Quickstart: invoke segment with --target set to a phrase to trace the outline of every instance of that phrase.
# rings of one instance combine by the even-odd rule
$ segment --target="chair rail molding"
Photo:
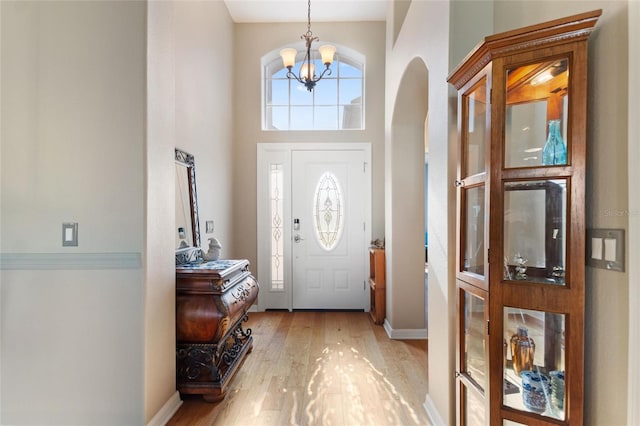
[[[117,253],[109,252],[107,253],[0,253],[0,270],[89,270],[112,269],[140,269],[142,266],[142,257],[140,253],[134,252]]]

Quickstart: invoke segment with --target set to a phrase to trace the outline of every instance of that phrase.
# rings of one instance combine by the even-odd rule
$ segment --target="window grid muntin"
[[[325,81],[335,80],[337,88],[335,96],[335,104],[317,104],[315,90],[311,92],[311,102],[305,104],[301,103],[291,104],[292,92],[300,87],[306,91],[303,85],[295,80],[286,77],[286,69],[282,67],[280,58],[275,59],[264,66],[264,106],[263,130],[360,130],[364,129],[364,109],[363,105],[364,91],[364,65],[353,60],[336,54],[335,60],[332,66],[332,75],[323,77],[318,85]],[[360,81],[359,102],[341,102],[341,81]],[[291,106],[300,107],[312,107],[311,126],[295,126],[292,120],[294,113]],[[331,106],[336,108],[335,119],[331,125],[321,127],[314,109],[323,106]],[[273,81],[288,82],[287,98],[288,104],[273,102]],[[286,123],[282,122],[282,128],[278,127],[274,119],[273,111],[286,108],[288,113],[286,119]],[[353,127],[342,127],[345,122],[345,111],[349,109],[353,109],[358,113],[350,117],[355,117],[357,126]],[[316,74],[322,71],[325,66],[315,59]],[[293,69],[298,70],[302,61],[297,61]],[[359,76],[351,76],[353,72],[360,73]],[[346,76],[342,76],[343,71],[349,71]]]

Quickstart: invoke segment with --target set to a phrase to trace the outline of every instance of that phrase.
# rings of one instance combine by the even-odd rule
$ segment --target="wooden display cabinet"
[[[369,276],[370,298],[370,314],[375,324],[383,324],[386,313],[386,290],[385,253],[384,249],[374,248],[376,249],[370,249],[369,256],[370,272]]]
[[[457,181],[457,251],[456,274],[457,292],[456,409],[458,425],[583,424],[585,273],[585,189],[587,106],[587,40],[602,11],[597,10],[486,37],[449,76],[448,81],[458,89],[458,126],[460,153]]]

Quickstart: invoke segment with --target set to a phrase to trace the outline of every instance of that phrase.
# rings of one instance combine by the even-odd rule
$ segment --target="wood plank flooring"
[[[183,395],[184,403],[167,425],[222,425],[226,426],[281,425],[342,425],[349,426],[372,425],[429,425],[423,405],[427,390],[427,340],[402,341],[389,339],[382,327],[373,324],[367,312],[267,312],[251,313],[246,327],[251,328],[255,345],[232,381],[226,399],[217,403],[205,403],[199,395]]]

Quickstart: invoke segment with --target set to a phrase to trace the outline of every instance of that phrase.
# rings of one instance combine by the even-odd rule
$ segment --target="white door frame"
[[[366,231],[363,235],[362,245],[365,249],[363,263],[364,267],[363,276],[368,278],[368,259],[366,258],[371,239],[371,143],[257,143],[257,211],[256,216],[257,224],[257,278],[261,286],[257,307],[259,312],[268,309],[293,309],[292,276],[292,267],[291,198],[291,160],[293,151],[336,151],[345,150],[352,151],[356,150],[363,151],[366,163],[365,174],[365,223]],[[284,202],[283,222],[284,260],[284,289],[280,290],[271,289],[271,229],[270,216],[266,213],[270,211],[269,186],[270,168],[271,164],[281,164],[284,177],[284,186],[283,190]],[[368,292],[363,292],[365,311],[370,309]]]

